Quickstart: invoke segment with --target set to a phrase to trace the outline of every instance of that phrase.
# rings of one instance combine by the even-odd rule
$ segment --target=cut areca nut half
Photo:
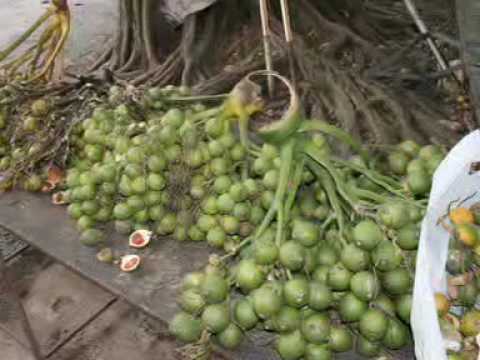
[[[153,234],[151,231],[147,230],[137,230],[132,233],[129,238],[129,246],[135,248],[143,248],[147,246],[149,244]]]
[[[126,255],[121,258],[120,265],[121,270],[125,272],[131,272],[135,270],[139,267],[141,262],[141,258],[137,255]]]

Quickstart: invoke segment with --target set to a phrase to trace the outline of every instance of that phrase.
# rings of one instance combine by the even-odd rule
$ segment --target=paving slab
[[[176,300],[183,276],[189,272],[201,269],[208,259],[211,249],[204,243],[180,242],[167,238],[158,238],[145,250],[135,250],[128,248],[128,238],[113,232],[108,233],[106,245],[114,249],[116,254],[137,253],[142,257],[142,264],[139,269],[132,273],[123,273],[118,266],[102,263],[96,259],[97,249],[88,248],[80,244],[74,221],[70,219],[64,207],[52,205],[47,196],[19,191],[14,191],[0,196],[0,225],[15,232],[20,238],[75,272],[83,276],[140,309],[145,313],[165,323],[169,321],[179,309]],[[257,346],[249,342],[234,354],[243,358],[265,360],[277,358],[270,348]]]
[[[111,294],[96,286],[57,263],[53,263],[49,258],[34,250],[28,250],[9,262],[8,268],[9,274],[14,274],[12,285],[20,296],[34,333],[39,343],[43,354],[48,354],[58,347],[76,331],[93,318],[98,315],[113,298]],[[9,298],[10,304],[3,302],[3,316],[0,316],[0,326],[16,338],[25,347],[29,346],[18,319],[14,306],[11,302],[15,299]]]
[[[54,206],[46,196],[18,191],[3,194],[0,198],[0,225],[10,229],[15,229],[15,233],[31,245],[37,248],[71,269],[117,295],[165,325],[179,309],[175,301],[183,276],[188,272],[200,269],[204,266],[211,249],[204,243],[180,242],[166,238],[158,238],[145,250],[135,251],[129,249],[127,237],[112,232],[108,233],[106,245],[112,247],[117,254],[128,253],[136,253],[142,256],[142,266],[134,273],[122,273],[117,266],[101,263],[95,257],[97,249],[88,248],[80,244],[78,240],[79,236],[74,223],[68,216],[64,207]],[[226,356],[231,359],[266,360],[279,358],[272,349],[272,337],[265,333],[261,332],[249,338],[240,349]],[[413,358],[412,348],[410,347],[393,355],[396,360],[405,360]],[[362,359],[362,357],[349,352],[337,358],[348,360]]]
[[[48,360],[132,360],[136,359],[147,360],[170,360],[179,359],[176,349],[178,344],[168,335],[166,327],[161,323],[148,318],[144,314],[133,310],[127,303],[119,302],[112,306],[88,326],[79,333],[67,344]],[[214,356],[212,360],[222,359]]]
[[[1,359],[10,360],[35,360],[30,351],[25,347],[19,344],[14,338],[4,331],[0,330],[0,347]]]

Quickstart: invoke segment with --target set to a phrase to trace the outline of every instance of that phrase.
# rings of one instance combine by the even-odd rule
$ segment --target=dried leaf
[[[65,178],[65,174],[63,170],[58,167],[54,165],[51,165],[48,170],[47,175],[47,181],[45,182],[51,186],[52,190],[57,187],[57,185],[63,182]]]

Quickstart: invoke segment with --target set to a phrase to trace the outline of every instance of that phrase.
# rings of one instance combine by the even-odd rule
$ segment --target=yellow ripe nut
[[[470,247],[474,247],[477,245],[478,239],[478,234],[477,230],[475,226],[471,224],[461,224],[456,226],[456,235],[457,239],[461,241],[465,246]]]
[[[472,211],[466,208],[465,208],[459,207],[461,208],[456,208],[450,211],[449,216],[450,220],[455,224],[457,225],[464,224],[473,224],[475,221],[475,217]]]
[[[442,293],[435,293],[435,301],[437,312],[440,317],[442,317],[448,313],[450,308],[450,303],[447,297]]]

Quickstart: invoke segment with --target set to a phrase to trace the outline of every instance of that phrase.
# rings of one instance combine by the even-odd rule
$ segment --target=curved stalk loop
[[[279,120],[263,126],[257,131],[258,134],[264,141],[274,143],[281,143],[287,140],[300,126],[303,120],[303,113],[299,96],[291,82],[286,78],[275,72],[262,70],[250,74],[245,78],[249,79],[254,76],[271,76],[275,77],[284,83],[284,84],[288,89],[290,97],[290,103],[287,110]]]

